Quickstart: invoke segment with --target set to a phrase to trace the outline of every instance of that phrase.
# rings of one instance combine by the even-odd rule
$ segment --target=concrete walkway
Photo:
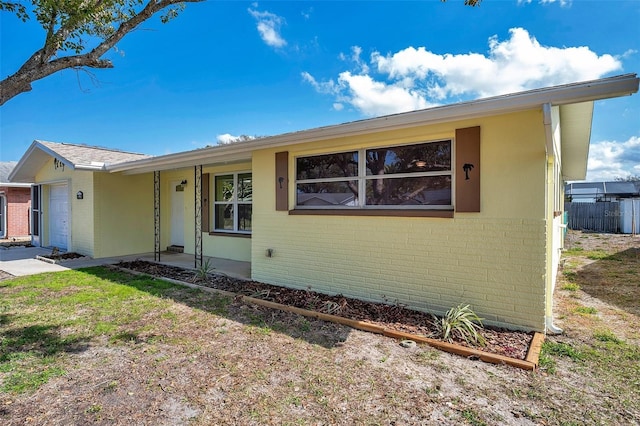
[[[98,259],[94,259],[86,257],[82,258],[67,260],[54,264],[36,259],[36,256],[47,256],[51,254],[51,249],[36,247],[14,247],[10,248],[0,248],[0,270],[15,276],[31,275],[46,272],[54,272],[108,264],[114,264],[125,261],[141,260],[155,262],[153,253]],[[204,257],[206,263],[207,258],[214,272],[236,278],[249,279],[251,275],[250,262],[243,262],[224,259]],[[189,254],[163,252],[160,259],[160,263],[188,269],[195,269],[194,256]]]

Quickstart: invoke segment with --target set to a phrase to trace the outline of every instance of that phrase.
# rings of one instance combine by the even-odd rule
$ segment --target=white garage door
[[[67,185],[56,185],[50,187],[49,221],[50,245],[65,250],[67,249],[68,231],[68,192]]]

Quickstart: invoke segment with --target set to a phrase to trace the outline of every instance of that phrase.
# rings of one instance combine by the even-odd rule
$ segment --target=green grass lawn
[[[527,372],[506,366],[488,364],[441,352],[422,344],[406,350],[392,339],[309,318],[235,302],[232,298],[101,267],[0,280],[0,424],[196,424],[441,424],[448,425],[535,424],[558,425],[589,424],[636,424],[640,422],[640,351],[635,339],[638,316],[617,307],[601,304],[596,307],[581,289],[590,287],[582,268],[561,277],[558,309],[567,333],[545,341],[538,372]],[[623,258],[622,262],[599,259],[602,269],[637,261]],[[629,332],[629,340],[621,333],[623,324]]]
[[[65,374],[62,360],[67,354],[77,352],[94,339],[104,336],[111,340],[135,337],[137,330],[133,324],[140,321],[150,310],[162,310],[173,302],[161,297],[176,286],[149,277],[133,276],[99,267],[78,271],[71,270],[63,272],[28,276],[1,282],[2,294],[0,301],[0,373],[5,373],[0,388],[3,392],[21,392],[34,390],[51,378]]]

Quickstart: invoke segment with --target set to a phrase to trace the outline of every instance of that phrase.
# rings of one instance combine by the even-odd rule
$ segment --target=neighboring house
[[[601,182],[574,182],[565,184],[565,209],[568,215],[567,222],[569,229],[582,230],[598,232],[637,234],[640,230],[640,182],[613,181]]]
[[[558,86],[450,105],[162,156],[106,162],[99,167],[81,167],[61,151],[70,146],[35,141],[10,176],[17,181],[34,181],[41,194],[41,204],[52,206],[41,213],[41,245],[52,245],[57,231],[54,219],[57,196],[68,200],[65,248],[95,257],[164,250],[169,245],[183,246],[199,266],[204,255],[251,262],[252,278],[262,282],[376,301],[384,301],[439,314],[460,303],[469,303],[487,324],[512,328],[554,332],[552,297],[562,244],[564,181],[585,179],[594,101],[636,93],[639,80],[634,74],[592,81]],[[87,148],[87,161],[100,152]]]
[[[640,182],[612,181],[599,181],[597,182],[573,182],[565,184],[565,198],[571,202],[610,202],[628,198],[635,198],[640,197]]]
[[[30,211],[30,183],[15,183],[9,182],[8,176],[18,162],[0,162],[0,239],[24,238],[29,236],[30,232],[30,221],[29,217]]]

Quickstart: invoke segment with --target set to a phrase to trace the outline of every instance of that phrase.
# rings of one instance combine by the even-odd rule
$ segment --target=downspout
[[[546,234],[546,254],[547,264],[553,266],[553,235],[554,231],[553,226],[553,204],[550,200],[550,195],[554,193],[554,181],[555,177],[553,173],[555,158],[552,122],[552,107],[550,103],[545,103],[543,106],[543,120],[545,135],[545,149],[546,153],[545,170],[545,210]],[[553,324],[553,295],[554,291],[553,274],[548,266],[545,275],[545,332],[551,334],[560,334],[564,331]]]

